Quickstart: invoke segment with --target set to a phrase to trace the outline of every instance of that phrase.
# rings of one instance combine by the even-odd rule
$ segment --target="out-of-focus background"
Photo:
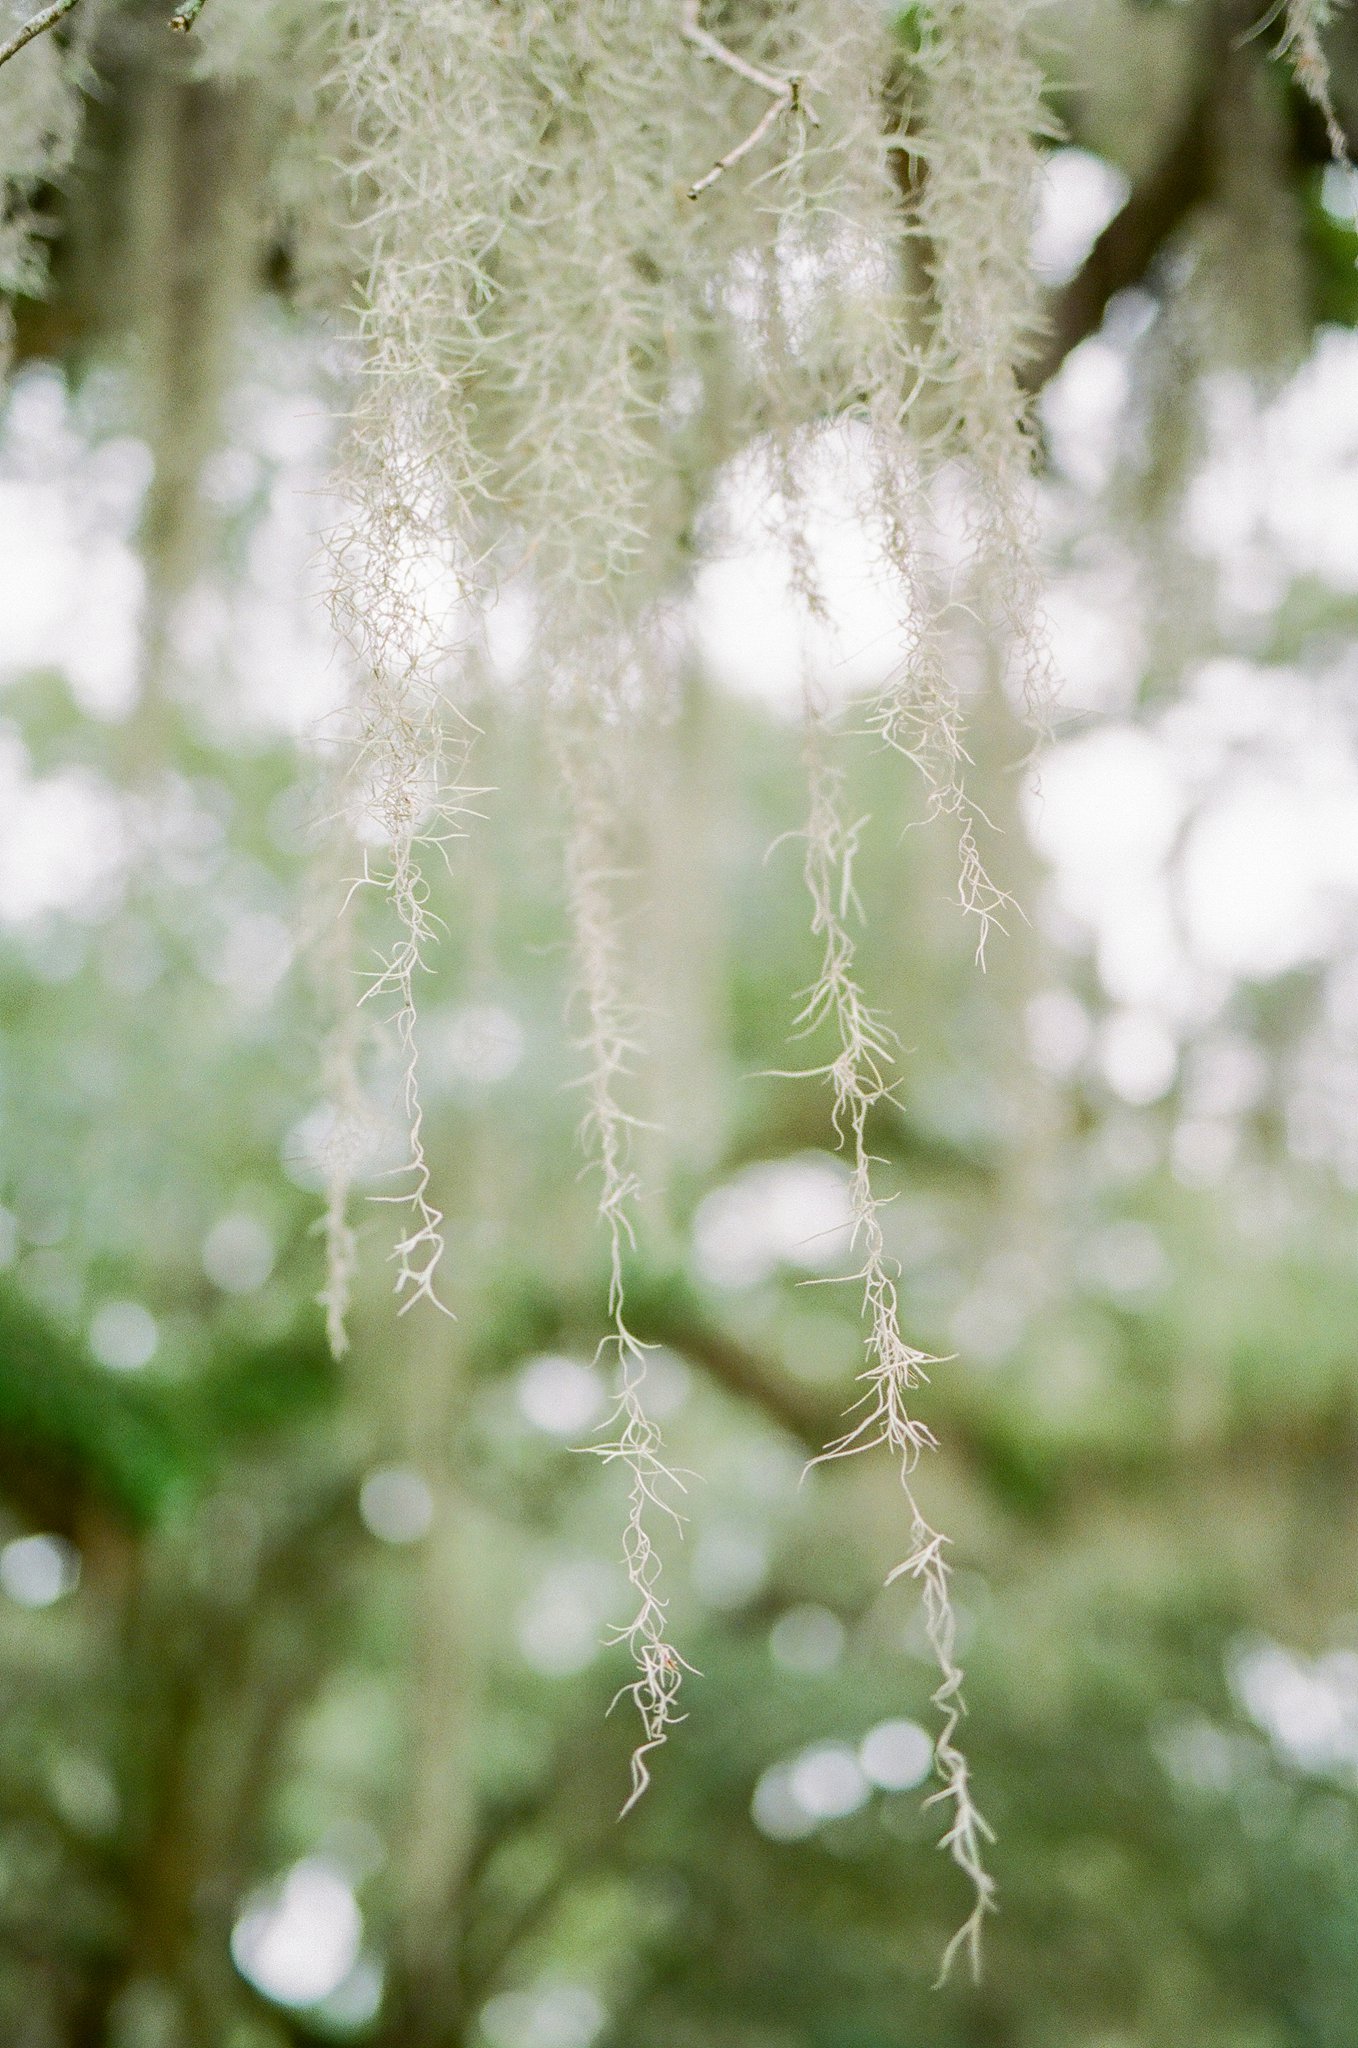
[[[617,1471],[575,1451],[606,1417],[604,1258],[581,1169],[552,781],[512,607],[496,616],[475,778],[492,790],[437,889],[447,931],[423,994],[422,1045],[453,1322],[389,1300],[390,1213],[365,1198],[352,1351],[336,1365],[322,1342],[317,1192],[328,1137],[315,958],[334,875],[314,879],[314,766],[343,683],[321,603],[334,348],[267,249],[246,303],[216,304],[252,177],[248,109],[150,36],[99,91],[74,169],[37,203],[52,227],[51,291],[19,302],[0,454],[0,2040],[25,2048],[270,2048],[325,2041],[464,2048],[1346,2048],[1358,2035],[1358,302],[1355,188],[1264,32],[1218,58],[1193,7],[1101,3],[1051,8],[1053,98],[1070,140],[1052,149],[1035,244],[1054,312],[1040,383],[1041,511],[1061,703],[1036,759],[1000,691],[975,679],[970,750],[1015,915],[978,971],[943,834],[899,761],[847,738],[871,988],[902,1036],[899,1101],[873,1124],[908,1332],[941,1357],[923,1408],[942,1445],[918,1475],[933,1520],[953,1536],[977,1794],[999,1837],[984,1981],[930,1985],[965,1900],[927,1809],[934,1674],[910,1590],[882,1584],[902,1548],[902,1507],[887,1460],[800,1473],[852,1397],[861,1330],[848,1265],[846,1188],[823,1089],[787,1078],[793,994],[816,969],[794,843],[802,813],[799,640],[749,476],[724,480],[689,607],[695,657],[636,812],[665,916],[636,939],[652,986],[643,1244],[629,1280],[657,1414],[689,1483],[684,1538],[667,1542],[674,1636],[699,1671],[647,1799],[619,1825],[633,1725],[607,1706],[626,1676]],[[831,699],[878,679],[894,654],[857,529],[851,432],[827,456],[813,539],[837,619],[814,652]],[[373,1041],[364,1189],[401,1157],[392,1051]],[[1341,17],[1330,50],[1341,119],[1356,102],[1358,47]],[[179,431],[206,376],[225,394],[204,444]]]

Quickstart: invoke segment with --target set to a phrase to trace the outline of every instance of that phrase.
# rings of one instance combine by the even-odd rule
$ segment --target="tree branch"
[[[1208,61],[1162,159],[1132,192],[1122,209],[1101,233],[1075,276],[1051,298],[1045,342],[1022,371],[1023,385],[1035,394],[1053,377],[1076,346],[1098,330],[1112,297],[1143,279],[1164,245],[1195,205],[1205,198],[1209,185],[1211,115],[1218,81],[1215,66]]]
[[[1049,302],[1046,340],[1021,372],[1025,389],[1035,394],[1056,374],[1071,351],[1100,327],[1112,297],[1144,279],[1163,248],[1194,206],[1207,197],[1211,189],[1214,121],[1231,67],[1260,61],[1245,48],[1256,0],[1220,0],[1206,11],[1192,90],[1161,159],[1133,190],[1125,205],[1099,236],[1078,272]],[[1352,147],[1326,92],[1317,100],[1314,77],[1299,67],[1294,134],[1298,162],[1346,161]]]
[[[753,151],[783,114],[801,112],[813,127],[818,125],[817,117],[803,96],[799,77],[770,74],[746,60],[701,25],[700,0],[685,0],[682,33],[704,55],[770,95],[770,104],[747,135],[723,155],[710,170],[689,187],[689,198],[696,199],[746,156]]]
[[[822,1450],[828,1434],[838,1423],[840,1404],[837,1397],[826,1399],[802,1388],[772,1359],[766,1358],[710,1319],[696,1293],[684,1281],[658,1274],[651,1285],[640,1273],[632,1280],[634,1324],[644,1341],[664,1346],[690,1360],[726,1391],[763,1414],[814,1454]]]
[[[0,44],[0,66],[7,62],[39,35],[51,28],[73,9],[77,0],[53,0],[51,4],[30,18],[4,44]]]

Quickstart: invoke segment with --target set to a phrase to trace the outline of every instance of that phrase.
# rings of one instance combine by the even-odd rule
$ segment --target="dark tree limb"
[[[1210,173],[1210,133],[1215,81],[1209,77],[1195,91],[1162,159],[1134,190],[1122,208],[1099,236],[1080,269],[1050,302],[1044,344],[1022,372],[1026,389],[1037,392],[1053,377],[1075,347],[1099,329],[1112,297],[1145,278],[1164,246],[1193,208],[1207,195]]]
[[[696,1291],[682,1277],[671,1274],[653,1275],[639,1269],[629,1283],[632,1319],[642,1340],[669,1348],[689,1360],[729,1394],[764,1415],[814,1455],[822,1449],[837,1420],[839,1404],[797,1384],[775,1359],[762,1355],[712,1318]]]
[[[1076,274],[1050,299],[1044,341],[1021,372],[1021,382],[1031,394],[1041,390],[1080,343],[1099,330],[1112,298],[1149,277],[1167,244],[1197,204],[1209,196],[1212,181],[1213,133],[1233,69],[1261,61],[1248,42],[1255,0],[1221,0],[1206,10],[1191,90],[1161,157],[1101,234]],[[1333,159],[1337,135],[1351,152],[1354,139],[1326,121],[1323,109],[1305,92],[1304,84],[1296,91],[1293,115],[1293,148],[1298,165],[1313,166]]]

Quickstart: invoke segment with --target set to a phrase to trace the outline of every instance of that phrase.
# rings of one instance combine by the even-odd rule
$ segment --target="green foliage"
[[[337,1372],[318,1328],[262,1345],[233,1343],[223,1356],[181,1382],[144,1383],[113,1374],[90,1361],[76,1341],[20,1295],[0,1295],[0,1453],[6,1468],[5,1492],[37,1527],[77,1531],[83,1504],[101,1505],[143,1532],[203,1494],[230,1459],[255,1441],[280,1438],[334,1403]]]
[[[125,1517],[135,1528],[145,1528],[160,1518],[185,1480],[174,1430],[162,1400],[138,1385],[126,1386],[91,1363],[76,1343],[19,1296],[0,1299],[0,1436],[7,1473],[6,1491],[39,1527],[73,1528],[81,1500],[88,1495]]]
[[[1358,325],[1358,231],[1352,221],[1338,217],[1322,196],[1323,173],[1317,171],[1303,184],[1302,195],[1305,244],[1312,291],[1312,316],[1316,324],[1330,323],[1345,326]]]

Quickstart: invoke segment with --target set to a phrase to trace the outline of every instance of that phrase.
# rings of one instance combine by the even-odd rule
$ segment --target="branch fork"
[[[689,198],[695,200],[757,147],[783,115],[800,114],[814,127],[819,125],[816,114],[804,96],[802,79],[797,75],[771,73],[742,57],[701,25],[701,0],[684,0],[683,34],[703,55],[770,96],[770,104],[746,136],[715,162],[712,168],[687,189]]]

